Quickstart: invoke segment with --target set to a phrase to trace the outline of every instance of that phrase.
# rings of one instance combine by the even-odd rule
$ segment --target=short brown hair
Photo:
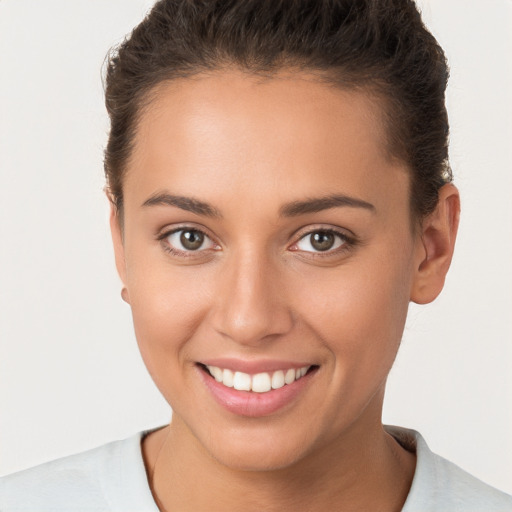
[[[413,0],[159,0],[126,40],[110,54],[107,65],[105,95],[111,126],[104,162],[108,191],[113,202],[121,211],[123,203],[122,181],[125,168],[131,153],[138,118],[151,90],[162,81],[192,76],[201,72],[236,66],[248,72],[267,74],[290,68],[319,73],[332,83],[344,88],[365,88],[385,99],[389,153],[407,163],[411,171],[411,209],[414,216],[421,219],[436,207],[439,187],[452,180],[448,157],[448,121],[445,103],[448,69],[443,50],[424,25]]]

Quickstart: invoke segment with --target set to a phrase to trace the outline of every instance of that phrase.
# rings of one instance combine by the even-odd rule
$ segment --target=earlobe
[[[129,304],[130,303],[129,298],[127,287],[123,286],[121,292],[121,297],[123,301]]]
[[[415,274],[411,294],[411,301],[420,304],[430,303],[438,296],[444,286],[445,278],[451,263],[459,223],[460,205],[459,191],[453,184],[446,184],[439,190],[439,200],[435,210],[422,222],[420,235],[418,241],[417,259],[415,263]]]
[[[123,300],[128,303],[130,302],[128,289],[126,283],[126,264],[125,259],[123,238],[122,225],[118,209],[111,202],[110,211],[110,226],[114,252],[115,256],[115,262],[118,273],[123,285],[121,295]]]

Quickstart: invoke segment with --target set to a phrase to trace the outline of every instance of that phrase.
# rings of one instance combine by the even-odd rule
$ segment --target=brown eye
[[[206,234],[199,230],[190,228],[182,228],[163,236],[161,240],[165,240],[168,249],[176,253],[199,252],[210,249],[215,249],[217,246]]]
[[[312,247],[319,251],[324,251],[328,250],[332,248],[335,242],[335,237],[333,233],[327,232],[317,232],[310,235],[310,242]]]
[[[301,251],[314,253],[332,251],[337,249],[345,245],[349,244],[349,240],[344,234],[328,230],[317,230],[306,234],[296,244],[297,249]]]
[[[190,230],[182,230],[180,237],[180,241],[183,247],[187,250],[195,250],[199,249],[202,245],[204,241],[204,234],[198,231]]]

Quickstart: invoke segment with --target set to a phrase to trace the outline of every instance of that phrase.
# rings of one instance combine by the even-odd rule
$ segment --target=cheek
[[[314,279],[308,287],[307,300],[305,296],[300,302],[308,304],[308,308],[303,315],[310,329],[314,331],[332,353],[336,362],[339,378],[344,379],[349,377],[353,383],[371,382],[373,378],[381,378],[386,376],[393,362],[401,340],[407,314],[409,299],[409,283],[408,262],[396,255],[393,265],[380,264],[369,259],[367,265],[363,261],[339,267],[336,271]]]
[[[157,385],[164,392],[174,374],[171,369],[180,367],[188,361],[189,340],[193,338],[207,311],[211,299],[209,290],[201,284],[207,276],[199,277],[197,269],[192,271],[192,267],[177,269],[165,264],[160,266],[153,263],[149,265],[133,266],[127,279],[135,333],[141,354],[148,370]]]

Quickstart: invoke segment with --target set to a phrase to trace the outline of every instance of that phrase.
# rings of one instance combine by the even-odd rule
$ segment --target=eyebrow
[[[207,203],[194,198],[176,195],[172,195],[167,193],[159,193],[152,196],[143,203],[143,207],[163,205],[173,206],[199,215],[214,218],[222,218],[220,211]]]
[[[279,211],[279,215],[283,217],[294,217],[310,213],[314,213],[333,208],[343,207],[360,208],[375,212],[376,210],[374,205],[363,200],[349,196],[343,195],[332,195],[323,197],[290,202],[282,206]],[[199,215],[214,218],[222,218],[222,215],[218,209],[207,203],[191,197],[182,196],[165,193],[159,193],[152,196],[143,203],[143,207],[163,205],[173,206]]]
[[[310,213],[314,213],[333,208],[341,207],[362,208],[370,211],[374,213],[376,209],[374,205],[360,199],[344,195],[332,195],[318,198],[313,198],[300,201],[296,201],[283,205],[280,210],[280,215],[286,217],[292,217]]]

